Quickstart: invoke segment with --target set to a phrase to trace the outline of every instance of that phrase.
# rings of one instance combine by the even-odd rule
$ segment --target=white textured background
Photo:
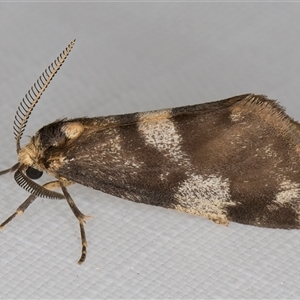
[[[299,102],[300,80],[300,4],[296,3],[0,3],[0,141],[0,169],[12,166],[17,161],[12,126],[15,111],[23,96],[41,73],[73,38],[77,39],[75,48],[33,112],[22,142],[42,126],[60,117],[93,116],[141,111],[211,101],[249,92],[266,94],[280,101],[294,118],[300,119]],[[0,233],[0,297],[20,299],[42,298],[47,299],[128,298],[181,298],[244,299],[263,298],[300,298],[300,232],[259,228],[231,223],[229,227],[219,226],[205,219],[174,211],[125,201],[81,186],[74,186],[69,189],[76,203],[83,212],[95,217],[85,226],[89,243],[87,260],[82,266],[76,265],[80,254],[80,236],[77,222],[65,201],[39,199],[21,216],[16,219]],[[14,181],[12,175],[1,176],[0,211],[1,221],[8,217],[28,195]]]

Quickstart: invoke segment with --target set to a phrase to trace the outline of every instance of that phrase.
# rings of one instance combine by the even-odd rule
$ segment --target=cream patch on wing
[[[161,119],[157,121],[155,120],[145,122],[141,121],[138,125],[138,129],[141,134],[145,139],[145,143],[154,147],[160,152],[164,154],[165,156],[178,163],[178,166],[185,165],[189,163],[188,156],[183,152],[181,148],[182,142],[182,137],[177,131],[173,121],[169,119]]]
[[[188,179],[181,183],[177,191],[174,196],[178,203],[176,209],[182,210],[186,212],[201,215],[221,224],[228,224],[225,207],[229,205],[235,205],[235,203],[231,201],[230,190],[230,185],[228,179],[213,175],[206,176],[191,174]]]
[[[64,132],[67,138],[72,139],[77,138],[84,130],[84,126],[79,122],[67,122],[62,126],[61,131]]]
[[[240,113],[231,113],[230,116],[231,121],[233,122],[237,122],[241,120],[241,118],[245,118],[243,117],[242,117]]]
[[[289,203],[294,199],[300,198],[300,187],[299,183],[295,182],[293,182],[290,180],[285,180],[281,182],[279,188],[280,190],[281,191],[276,194],[276,203],[282,204]]]

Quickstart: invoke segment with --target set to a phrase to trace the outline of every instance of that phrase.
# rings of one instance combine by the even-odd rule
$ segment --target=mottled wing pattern
[[[79,183],[128,200],[171,208],[205,216],[219,223],[226,224],[230,221],[259,226],[285,228],[299,228],[300,179],[299,168],[299,124],[290,119],[276,102],[262,96],[249,94],[209,103],[151,112],[87,119],[75,119],[83,122],[86,129],[83,134],[76,139],[76,143],[69,145],[62,166],[57,170],[57,174]]]

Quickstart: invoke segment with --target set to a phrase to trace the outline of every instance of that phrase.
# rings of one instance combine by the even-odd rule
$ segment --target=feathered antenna
[[[28,192],[38,197],[43,197],[55,199],[63,199],[64,197],[63,195],[54,191],[49,190],[31,180],[23,174],[21,170],[16,170],[14,177],[17,184],[23,188]]]
[[[15,117],[14,124],[13,128],[16,141],[16,148],[18,154],[21,149],[20,142],[28,120],[31,113],[33,109],[39,100],[41,96],[47,87],[68,56],[72,49],[74,45],[76,40],[73,40],[66,48],[57,58],[42,74],[34,84],[22,100],[17,110]]]

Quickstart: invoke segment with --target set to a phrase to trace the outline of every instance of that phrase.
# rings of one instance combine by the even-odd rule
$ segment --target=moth
[[[22,100],[16,113],[14,125],[18,163],[9,169],[2,171],[0,175],[13,171],[16,183],[31,194],[0,227],[2,228],[16,216],[24,212],[31,203],[38,197],[65,199],[78,220],[81,234],[82,248],[79,264],[86,259],[87,243],[84,224],[87,217],[77,207],[67,189],[69,185],[76,183],[131,201],[164,207],[202,216],[221,224],[227,225],[231,221],[250,225],[273,228],[292,229],[300,229],[300,124],[289,117],[278,103],[262,95],[246,94],[214,102],[160,110],[102,117],[66,119],[58,120],[41,128],[30,140],[28,144],[21,148],[20,142],[30,114],[48,85],[67,57],[74,45],[75,39],[41,75]],[[34,181],[41,176],[44,170],[56,179],[41,186]],[[52,190],[61,188],[62,194]]]

